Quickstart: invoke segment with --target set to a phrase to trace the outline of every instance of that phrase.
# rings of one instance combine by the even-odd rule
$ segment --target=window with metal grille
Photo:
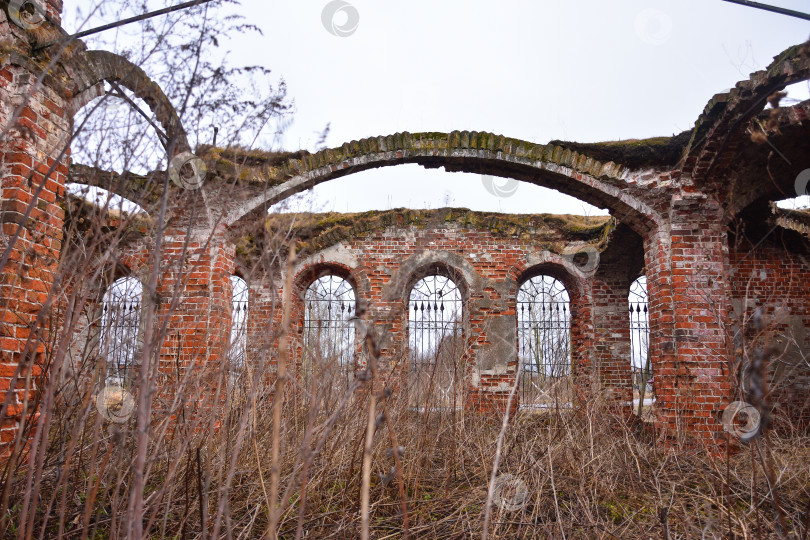
[[[649,319],[646,276],[641,276],[632,283],[628,299],[629,303],[632,381],[634,390],[634,398],[644,399],[644,394],[650,395],[650,391],[647,382],[652,376],[652,370],[648,354],[649,340]]]
[[[356,314],[356,299],[354,289],[346,279],[336,275],[328,275],[319,278],[312,282],[305,292],[305,311],[303,344],[304,352],[304,363],[308,370],[320,365],[322,369],[336,365],[348,380],[353,372],[355,352],[355,328],[352,320]]]
[[[430,408],[453,408],[458,406],[461,400],[456,391],[460,386],[458,382],[463,377],[464,369],[460,364],[463,354],[463,304],[462,295],[456,283],[449,277],[435,273],[419,280],[409,293],[409,334],[410,364],[408,386],[409,404],[421,411]]]
[[[232,369],[237,372],[241,371],[244,367],[245,359],[248,306],[248,299],[249,293],[247,283],[241,278],[235,275],[230,277],[232,289],[232,313],[230,343],[229,358],[230,364]]]
[[[409,303],[409,342],[412,361],[416,363],[434,363],[444,347],[448,345],[448,338],[459,336],[462,320],[462,300],[461,293],[453,280],[443,275],[434,274],[418,281],[410,292]]]
[[[134,367],[138,352],[138,340],[143,288],[140,281],[132,276],[118,279],[112,283],[103,296],[99,348],[101,356],[107,362],[107,384],[129,385],[134,377]]]
[[[522,371],[520,386],[522,404],[529,404],[543,401],[543,397],[551,397],[548,391],[569,374],[571,353],[570,338],[570,326],[571,322],[569,293],[559,280],[547,275],[539,275],[526,280],[518,291],[516,308],[518,323],[518,353]]]

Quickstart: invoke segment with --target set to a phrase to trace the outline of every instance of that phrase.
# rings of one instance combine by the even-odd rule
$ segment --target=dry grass
[[[505,432],[498,474],[510,474],[524,482],[529,496],[516,512],[495,506],[489,533],[492,538],[661,538],[726,537],[729,531],[741,538],[776,537],[777,526],[759,452],[772,454],[781,506],[786,516],[786,537],[799,538],[806,532],[810,494],[810,437],[783,429],[727,458],[686,450],[662,450],[646,429],[596,400],[587,409],[559,410],[545,414],[517,413]],[[268,527],[272,458],[272,385],[253,385],[245,373],[231,387],[221,407],[186,410],[171,423],[154,410],[144,507],[149,536],[176,538],[260,538]],[[372,479],[370,487],[370,530],[372,538],[404,538],[399,481],[406,497],[410,534],[427,538],[481,537],[487,490],[501,422],[500,416],[432,409],[416,412],[401,389],[384,390],[378,381],[376,433],[372,449]],[[289,379],[282,421],[279,538],[294,538],[298,528],[306,538],[348,538],[360,535],[361,470],[371,384],[355,381],[351,387],[333,386],[316,377]],[[26,466],[20,465],[12,475],[6,536],[13,537],[27,517],[34,517],[32,533],[46,537],[111,538],[124,537],[131,460],[135,450],[134,423],[110,424],[99,418],[95,407],[79,399],[65,399],[51,427],[53,437],[44,462],[40,499],[26,517],[20,514],[28,479]],[[392,440],[404,448],[396,470]]]

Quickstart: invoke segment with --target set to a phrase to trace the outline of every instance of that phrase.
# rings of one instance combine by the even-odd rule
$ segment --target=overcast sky
[[[326,145],[333,147],[353,139],[399,132],[470,130],[489,131],[538,143],[555,139],[588,142],[671,135],[691,128],[711,95],[728,89],[751,72],[766,67],[777,53],[810,37],[810,22],[715,0],[543,0],[528,1],[422,0],[399,2],[352,0],[337,4],[322,0],[243,0],[239,11],[263,30],[264,35],[236,36],[230,44],[233,63],[262,64],[285,79],[297,113],[283,138],[284,149],[313,148],[327,123],[332,127]],[[414,164],[363,172],[315,187],[314,194],[298,205],[303,209],[350,211],[398,207],[433,208],[449,205],[516,213],[605,213],[584,203],[550,190],[522,183],[512,195],[499,197],[490,193],[479,175],[426,170]],[[809,0],[768,0],[775,5],[810,12]],[[790,97],[801,100],[810,98],[807,83],[791,88]]]

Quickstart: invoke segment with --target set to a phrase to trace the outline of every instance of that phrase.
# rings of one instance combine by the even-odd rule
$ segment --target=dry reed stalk
[[[277,531],[279,516],[279,511],[277,507],[281,468],[280,458],[281,444],[281,427],[282,419],[281,412],[287,375],[287,362],[289,350],[289,332],[291,321],[292,290],[294,277],[295,261],[295,242],[290,242],[289,246],[282,300],[282,324],[279,345],[277,375],[273,400],[273,417],[271,463],[270,510],[270,522],[268,526],[267,534],[271,540],[277,539]]]

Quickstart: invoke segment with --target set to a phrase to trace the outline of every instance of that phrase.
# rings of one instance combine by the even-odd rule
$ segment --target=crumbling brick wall
[[[68,172],[68,150],[65,146],[69,137],[71,120],[66,113],[68,95],[58,82],[50,77],[39,83],[37,64],[19,52],[29,50],[28,38],[24,30],[7,20],[5,13],[0,12],[0,38],[4,43],[0,73],[0,167],[2,173],[2,195],[0,207],[3,235],[0,245],[3,267],[0,282],[0,300],[3,319],[0,328],[0,403],[2,407],[0,433],[0,455],[7,455],[13,445],[25,435],[18,427],[24,416],[34,417],[40,397],[37,391],[42,370],[50,361],[45,352],[49,335],[46,323],[54,297],[51,293],[62,245],[64,213],[60,205]],[[62,1],[49,0],[49,14],[58,20]]]
[[[776,407],[777,417],[782,416],[800,424],[807,424],[810,420],[810,300],[810,253],[795,232],[778,229],[756,246],[744,239],[730,251],[732,304],[734,309],[733,322],[734,361],[739,364],[732,376],[744,397],[749,393],[746,371],[757,348],[765,350],[772,347],[773,351],[768,357],[770,404]],[[757,309],[762,315],[763,333],[757,333],[755,320]]]
[[[295,292],[293,296],[291,357],[295,364],[301,360],[304,317],[303,293],[316,277],[331,273],[347,279],[353,285],[363,319],[377,324],[384,339],[380,345],[383,363],[408,362],[408,296],[412,287],[420,278],[435,271],[454,280],[462,293],[464,312],[466,406],[486,410],[504,410],[517,368],[517,331],[516,300],[518,289],[525,280],[535,275],[545,274],[557,278],[566,286],[571,300],[572,325],[571,330],[573,372],[583,389],[591,383],[593,367],[599,365],[594,355],[594,335],[592,277],[577,267],[571,259],[547,249],[559,238],[515,234],[457,222],[442,220],[422,226],[403,224],[343,237],[338,243],[302,256],[295,268]],[[282,294],[280,286],[270,287],[267,282],[249,279],[250,293],[248,342],[253,354],[270,351],[273,357],[273,337],[279,334],[282,314],[278,304]],[[623,388],[622,398],[629,396],[630,358],[621,358],[622,350],[611,352],[610,361],[604,361],[607,384]],[[624,308],[614,325],[625,327],[618,333],[629,337],[628,311]],[[599,298],[600,305],[606,305],[613,297]],[[616,359],[624,365],[624,371],[616,364]]]

